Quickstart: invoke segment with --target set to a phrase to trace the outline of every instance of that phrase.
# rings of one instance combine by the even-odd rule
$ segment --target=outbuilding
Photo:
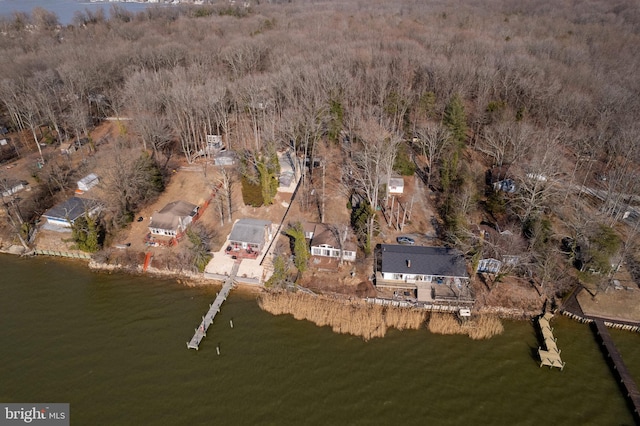
[[[99,179],[97,175],[93,173],[91,173],[78,181],[77,184],[79,190],[84,192],[88,191],[94,187],[99,183]]]

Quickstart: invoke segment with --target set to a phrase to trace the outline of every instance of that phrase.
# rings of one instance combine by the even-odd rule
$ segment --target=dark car
[[[415,243],[414,239],[411,238],[406,236],[401,236],[396,239],[399,244],[412,245],[416,244]]]

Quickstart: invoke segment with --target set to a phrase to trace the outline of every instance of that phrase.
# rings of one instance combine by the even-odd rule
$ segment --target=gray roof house
[[[271,226],[271,222],[265,220],[244,218],[236,221],[229,236],[229,242],[231,250],[250,249],[256,252],[260,252],[263,248],[265,243],[271,240],[273,236]]]
[[[199,207],[193,204],[181,200],[169,203],[159,211],[152,216],[149,226],[150,233],[154,235],[177,236],[184,232],[198,212]]]
[[[383,245],[380,250],[380,269],[376,275],[376,287],[383,288],[416,290],[418,301],[455,300],[470,298],[470,291],[468,287],[469,278],[464,257],[461,252],[445,247],[434,247],[399,245]]]
[[[47,219],[47,223],[60,227],[70,228],[78,218],[86,214],[90,216],[95,215],[100,209],[99,201],[88,199],[75,197],[71,197],[65,201],[56,205],[45,212],[42,216]]]

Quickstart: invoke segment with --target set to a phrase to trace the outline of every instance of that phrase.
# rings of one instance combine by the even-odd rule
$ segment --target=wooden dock
[[[603,320],[595,319],[594,322],[597,334],[612,364],[615,373],[626,391],[629,401],[633,407],[635,420],[640,422],[640,392],[634,380],[623,361],[622,357],[615,345],[611,337]]]
[[[560,355],[561,351],[557,348],[556,339],[553,335],[553,331],[550,325],[550,321],[553,316],[551,313],[546,313],[537,319],[540,327],[546,350],[539,347],[538,354],[541,360],[540,367],[544,365],[551,367],[556,367],[563,370],[565,364],[561,359]]]
[[[235,263],[230,276],[226,280],[221,290],[214,301],[210,306],[210,308],[206,314],[202,317],[202,321],[196,330],[191,340],[187,344],[187,349],[194,349],[198,350],[201,342],[206,335],[206,333],[209,327],[213,322],[216,315],[220,310],[222,304],[227,299],[228,295],[233,287],[235,278],[239,267],[239,263]]]

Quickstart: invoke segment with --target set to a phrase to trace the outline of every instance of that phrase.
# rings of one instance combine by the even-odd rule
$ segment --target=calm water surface
[[[72,425],[91,425],[300,424],[375,424],[498,425],[513,424],[610,425],[633,424],[633,418],[589,328],[561,317],[553,322],[566,367],[563,372],[538,367],[534,354],[538,344],[533,327],[527,322],[508,322],[504,334],[488,341],[476,342],[460,336],[433,336],[426,331],[392,332],[386,338],[367,342],[284,316],[274,317],[259,310],[253,296],[233,292],[198,351],[186,349],[186,343],[219,288],[186,288],[171,280],[92,273],[82,265],[44,259],[22,259],[0,255],[0,402],[70,402]],[[618,332],[612,334],[636,378],[640,372],[640,335]]]
[[[95,13],[98,9],[102,8],[108,18],[111,5],[115,4],[131,12],[139,12],[148,7],[159,6],[156,4],[151,4],[124,2],[126,3],[116,2],[102,2],[98,3],[78,0],[0,0],[0,16],[11,17],[14,11],[25,12],[30,12],[36,7],[40,7],[53,12],[57,15],[60,23],[64,25],[71,24],[75,11],[80,11],[89,10]]]

